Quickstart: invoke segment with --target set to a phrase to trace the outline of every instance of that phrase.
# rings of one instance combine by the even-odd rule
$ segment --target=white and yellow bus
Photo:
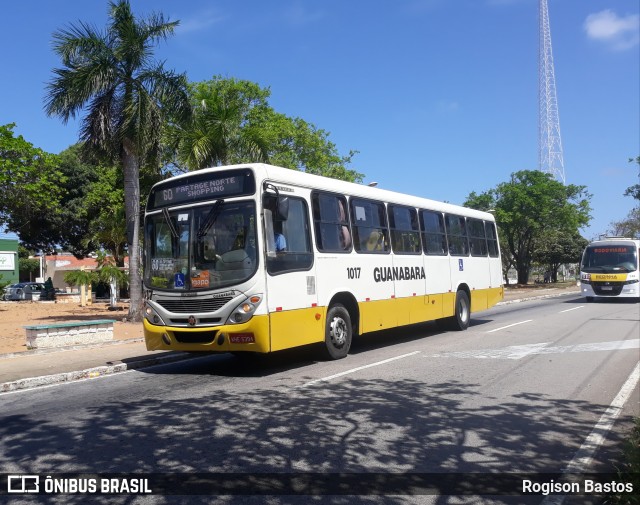
[[[164,180],[151,189],[145,214],[144,237],[145,340],[148,350],[168,350],[266,353],[319,342],[328,358],[337,359],[347,356],[354,335],[432,320],[443,320],[453,329],[467,329],[471,313],[489,308],[503,298],[500,251],[494,217],[490,213],[263,164],[250,164],[203,169]]]
[[[581,290],[588,303],[599,298],[634,298],[640,302],[640,270],[639,266],[640,252],[640,240],[617,237],[612,237],[590,243],[585,249],[582,258],[580,270]]]

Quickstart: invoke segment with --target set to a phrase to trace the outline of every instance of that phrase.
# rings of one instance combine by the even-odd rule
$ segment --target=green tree
[[[535,250],[546,234],[562,232],[572,234],[588,224],[590,217],[590,196],[585,186],[565,185],[557,181],[549,174],[538,171],[525,171],[514,172],[509,182],[501,183],[495,188],[481,194],[471,193],[465,202],[465,206],[482,210],[493,209],[501,235],[502,245],[512,259],[517,272],[519,284],[527,284]]]
[[[28,276],[29,281],[33,281],[35,277],[39,274],[40,268],[40,259],[30,258],[32,256],[33,252],[29,250],[22,245],[18,245],[18,250],[19,272],[21,278],[23,279]]]
[[[573,263],[579,263],[581,258],[582,253],[589,242],[578,233],[567,233],[555,230],[552,230],[541,237],[534,251],[533,258],[539,264],[544,265],[551,274],[551,282],[557,282],[557,275],[559,267],[564,264]]]
[[[190,100],[193,114],[185,121],[175,121],[168,128],[169,143],[176,149],[178,164],[184,166],[189,170],[195,170],[207,167],[252,161],[267,162],[269,158],[266,144],[256,130],[255,124],[256,118],[262,115],[268,107],[269,90],[261,89],[257,84],[247,81],[214,77],[212,80],[189,84]]]
[[[101,166],[97,179],[89,185],[85,199],[85,205],[92,217],[88,227],[85,243],[90,244],[98,244],[99,248],[109,253],[118,267],[123,267],[125,259],[127,242],[124,200],[124,193],[121,170],[115,166]]]
[[[190,111],[186,89],[186,78],[164,68],[162,63],[152,61],[154,45],[171,35],[179,22],[167,22],[161,14],[154,14],[143,20],[136,19],[127,0],[109,3],[110,23],[102,33],[84,22],[56,32],[53,37],[53,48],[62,60],[63,68],[53,69],[54,77],[48,84],[45,105],[46,113],[61,117],[65,123],[71,118],[86,112],[82,120],[81,138],[86,148],[117,162],[122,166],[130,275],[130,300],[129,319],[140,320],[142,315],[142,287],[139,252],[140,232],[140,166],[145,163],[153,164],[159,155],[162,126],[169,111],[175,119]]]
[[[356,152],[352,151],[346,156],[340,156],[334,143],[329,141],[327,132],[299,118],[291,118],[274,110],[269,104],[270,90],[250,81],[215,77],[211,80],[195,83],[189,85],[193,113],[188,121],[173,121],[167,131],[168,143],[177,154],[176,164],[189,170],[194,170],[212,166],[251,162],[266,162],[290,168],[350,181],[362,181],[363,175],[347,167]]]
[[[59,160],[57,156],[35,147],[21,136],[14,136],[13,130],[16,124],[0,125],[0,222],[4,222],[8,230],[16,233],[22,242],[29,238],[31,228],[38,225],[41,216],[46,215],[52,216],[59,213],[65,177],[59,169]],[[41,239],[30,242],[29,246],[38,250],[44,241]]]
[[[624,196],[630,196],[636,200],[640,201],[640,183],[631,186],[625,190]],[[628,161],[631,163],[636,163],[638,166],[638,176],[640,180],[640,156],[637,156],[635,159],[631,158]]]
[[[32,219],[21,228],[21,240],[24,245],[35,250],[53,251],[57,249],[63,249],[72,253],[78,257],[84,257],[95,249],[97,244],[87,240],[87,231],[93,216],[92,209],[88,208],[86,198],[89,189],[99,175],[99,167],[83,162],[80,156],[81,145],[77,144],[68,148],[57,156],[57,169],[63,176],[59,184],[61,194],[57,201],[57,207],[54,212],[44,208],[35,208],[32,213]]]
[[[99,252],[96,260],[98,267],[97,271],[98,279],[103,282],[108,283],[110,287],[110,306],[115,307],[118,300],[118,289],[120,285],[127,285],[127,277],[123,268],[117,266],[113,258],[102,252]]]

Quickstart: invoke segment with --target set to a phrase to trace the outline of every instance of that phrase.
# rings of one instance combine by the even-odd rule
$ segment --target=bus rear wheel
[[[453,330],[462,331],[467,329],[470,323],[470,304],[469,297],[466,292],[462,290],[458,290],[456,294],[455,309],[454,316],[447,319],[448,327]]]
[[[326,356],[330,359],[336,360],[346,357],[351,346],[353,334],[351,319],[350,315],[346,308],[340,304],[335,304],[330,307],[327,313],[325,333],[325,346]]]

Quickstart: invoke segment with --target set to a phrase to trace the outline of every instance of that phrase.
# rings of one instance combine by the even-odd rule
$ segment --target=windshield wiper
[[[165,220],[169,228],[171,233],[174,238],[179,238],[179,235],[170,217],[169,212],[167,208],[163,208],[162,213]]]
[[[224,200],[220,199],[215,202],[199,228],[197,234],[197,239],[202,239],[213,225],[220,213]]]

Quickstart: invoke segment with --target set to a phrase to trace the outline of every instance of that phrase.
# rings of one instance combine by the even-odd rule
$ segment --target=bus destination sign
[[[200,174],[173,181],[169,184],[159,184],[153,190],[153,194],[149,201],[150,207],[157,208],[192,202],[254,193],[254,186],[252,173],[246,169],[241,171]]]

